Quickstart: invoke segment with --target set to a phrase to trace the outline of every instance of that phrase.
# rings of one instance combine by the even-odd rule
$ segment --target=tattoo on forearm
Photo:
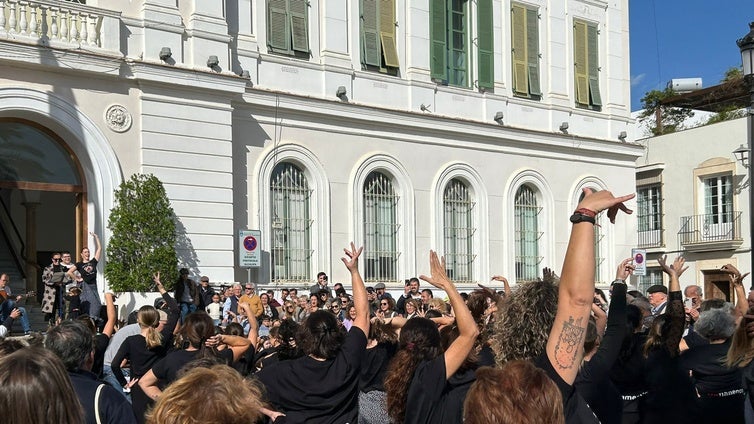
[[[569,317],[568,321],[563,323],[563,328],[559,336],[555,349],[555,360],[558,366],[563,369],[573,368],[576,357],[578,351],[579,345],[583,343],[583,338],[585,333],[585,329],[581,324],[583,318],[574,321],[574,317]]]

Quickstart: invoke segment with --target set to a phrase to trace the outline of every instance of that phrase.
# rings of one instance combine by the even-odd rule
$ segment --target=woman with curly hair
[[[350,331],[346,332],[331,312],[323,310],[314,311],[300,326],[296,339],[305,356],[295,360],[283,361],[265,367],[256,374],[265,387],[267,399],[276,410],[286,415],[288,423],[329,423],[356,422],[358,418],[358,384],[370,327],[369,318],[369,306],[366,289],[358,269],[358,259],[363,250],[351,243],[350,249],[343,249],[347,257],[342,259],[351,275],[354,303],[357,313]]]
[[[445,390],[452,388],[449,380],[464,363],[472,349],[479,331],[463,299],[452,282],[447,276],[444,259],[440,260],[435,252],[430,251],[430,276],[421,275],[421,279],[446,292],[455,313],[459,332],[458,336],[443,353],[440,334],[435,323],[426,318],[419,317],[407,320],[400,333],[398,351],[390,364],[385,381],[387,396],[387,408],[391,419],[397,423],[434,423],[457,422],[456,417],[460,416],[463,398],[450,400]],[[406,301],[407,309],[411,300]]]

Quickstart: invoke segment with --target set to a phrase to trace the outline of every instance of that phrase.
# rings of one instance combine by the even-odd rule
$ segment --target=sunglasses
[[[381,305],[387,306],[388,304],[389,303],[383,302],[382,301]]]
[[[244,289],[249,290],[253,290],[253,288],[251,287],[247,287]]]
[[[52,261],[59,261],[62,259],[58,258],[53,258]]]

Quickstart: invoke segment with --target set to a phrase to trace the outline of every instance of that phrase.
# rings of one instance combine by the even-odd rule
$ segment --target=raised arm
[[[251,307],[248,303],[244,302],[239,302],[238,307],[240,309],[245,313],[248,318],[249,326],[249,333],[247,337],[252,347],[256,350],[258,346],[259,336],[259,324],[256,318],[251,311]]]
[[[430,251],[429,257],[431,276],[421,275],[420,278],[438,288],[445,291],[455,314],[459,335],[452,343],[445,352],[444,356],[446,372],[446,379],[451,377],[460,367],[466,359],[473,346],[479,331],[477,326],[470,312],[463,299],[452,282],[447,276],[444,257],[441,261],[435,251]]]
[[[233,353],[233,360],[234,362],[238,361],[251,345],[250,339],[240,336],[236,336],[219,334],[211,337],[205,342],[207,346],[214,347],[220,344],[226,345]]]
[[[549,360],[560,377],[568,384],[573,384],[583,357],[583,343],[591,306],[593,302],[595,262],[594,253],[594,224],[585,220],[573,224],[561,275],[556,316],[547,341],[546,351]],[[629,213],[633,213],[622,203],[633,198],[633,194],[616,198],[608,191],[594,192],[585,188],[584,197],[576,209],[594,216],[605,209],[612,224],[619,210]]]
[[[357,249],[352,241],[349,248],[343,249],[346,257],[341,258],[346,267],[349,271],[351,275],[351,280],[354,306],[356,310],[356,317],[352,325],[360,329],[368,336],[369,332],[369,327],[370,309],[365,286],[358,269],[358,259],[363,251],[363,246]]]
[[[105,295],[107,316],[107,320],[103,329],[102,333],[106,335],[109,339],[114,332],[115,324],[117,319],[115,306],[114,301],[115,298],[113,292],[106,292]]]
[[[166,290],[160,280],[160,272],[157,272],[153,277],[156,286],[168,306],[168,319],[161,333],[163,338],[163,345],[169,345],[172,340],[173,333],[180,317],[180,309],[176,301]]]
[[[667,302],[666,313],[670,315],[671,323],[667,334],[662,334],[665,341],[665,347],[672,356],[679,354],[679,344],[682,338],[685,319],[685,311],[683,305],[681,292],[679,278],[688,267],[684,267],[685,260],[682,256],[678,256],[672,265],[667,265],[667,255],[658,259],[658,262],[665,273],[670,277],[668,298]]]
[[[731,282],[733,284],[736,295],[736,307],[737,321],[739,321],[743,316],[747,314],[749,306],[748,307],[747,295],[743,285],[743,281],[749,274],[748,272],[742,275],[738,269],[731,264],[727,264],[722,267],[722,271],[728,274]]]
[[[504,286],[504,291],[506,296],[510,296],[511,294],[511,288],[508,281],[504,276],[497,275],[492,277],[492,280],[502,282]]]
[[[96,246],[96,248],[95,253],[93,257],[98,261],[100,260],[101,252],[102,249],[100,240],[97,234],[93,232],[90,232],[95,242]]]

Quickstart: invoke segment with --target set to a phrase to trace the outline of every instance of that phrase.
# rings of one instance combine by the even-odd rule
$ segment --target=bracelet
[[[592,218],[596,217],[597,213],[598,212],[585,208],[579,208],[573,213],[578,213],[583,215],[588,216]]]
[[[621,279],[616,279],[610,284],[612,285],[617,284],[621,284],[626,285],[626,284],[625,280]]]

